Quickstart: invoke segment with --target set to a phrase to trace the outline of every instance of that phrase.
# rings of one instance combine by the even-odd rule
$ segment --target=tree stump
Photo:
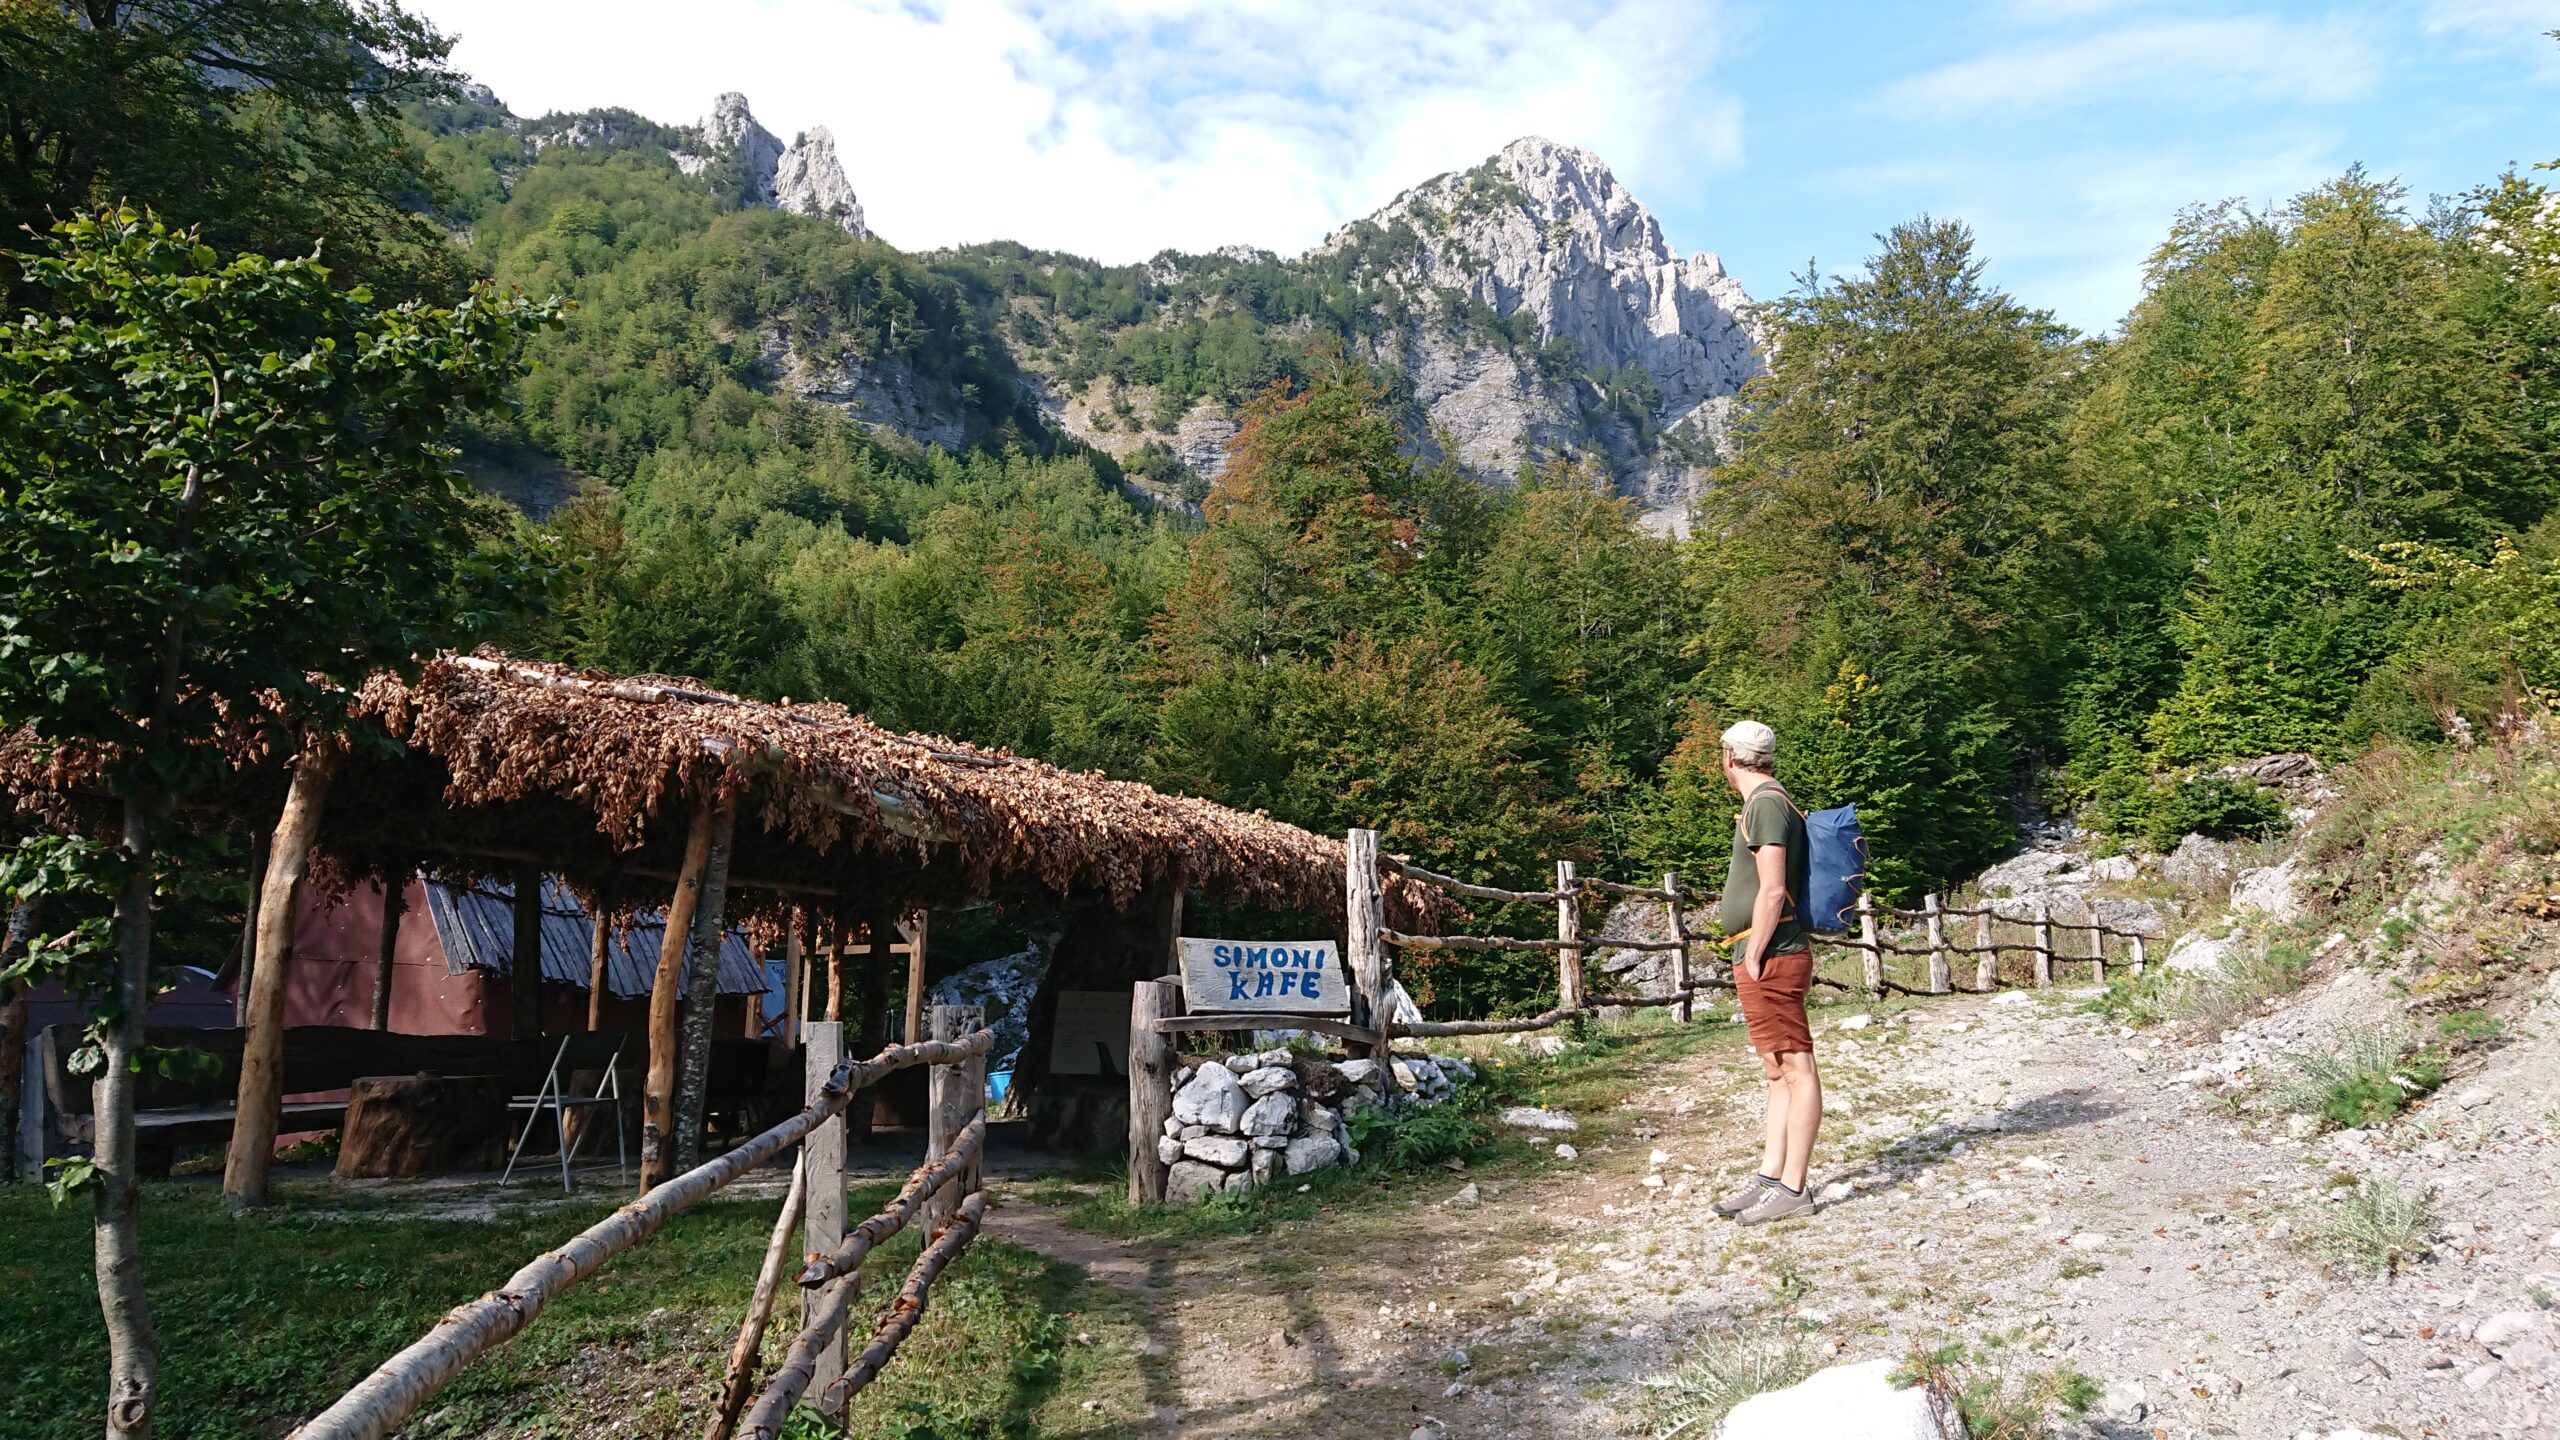
[[[498,1168],[505,1160],[509,1096],[503,1075],[445,1076],[422,1073],[414,1076],[357,1078],[353,1083],[335,1173],[342,1178],[390,1178]]]

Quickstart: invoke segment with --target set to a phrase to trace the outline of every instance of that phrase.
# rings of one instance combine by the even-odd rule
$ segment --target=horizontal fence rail
[[[453,1309],[426,1335],[385,1362],[323,1411],[292,1432],[289,1440],[377,1440],[392,1433],[472,1362],[522,1331],[560,1294],[662,1229],[675,1216],[782,1153],[844,1110],[852,1094],[898,1072],[921,1065],[948,1066],[986,1055],[995,1040],[994,1032],[982,1029],[963,1038],[890,1047],[866,1062],[840,1062],[805,1109],[707,1163],[658,1185],[561,1246],[536,1257],[499,1288]]]

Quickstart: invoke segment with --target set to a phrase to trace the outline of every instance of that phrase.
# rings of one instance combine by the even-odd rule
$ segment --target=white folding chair
[[[540,1113],[547,1108],[553,1114],[559,1141],[560,1178],[565,1194],[572,1190],[570,1167],[576,1147],[566,1134],[565,1111],[609,1106],[615,1118],[618,1178],[628,1182],[628,1159],[618,1065],[621,1042],[618,1038],[605,1067],[604,1077],[593,1096],[567,1096],[561,1071],[568,1051],[577,1035],[564,1036],[538,1092],[531,1096],[511,1099],[510,1112],[525,1112],[526,1119],[501,1178],[501,1185],[507,1184],[527,1142],[537,1127]],[[577,1142],[583,1144],[584,1130]]]

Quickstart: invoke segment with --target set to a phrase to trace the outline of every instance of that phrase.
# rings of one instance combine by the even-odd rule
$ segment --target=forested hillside
[[[2216,769],[2270,751],[2352,752],[2379,736],[2442,743],[2532,716],[2560,679],[2560,537],[2552,523],[2560,241],[2545,191],[2523,174],[2425,204],[2357,171],[2267,211],[2213,202],[2164,221],[2142,299],[2113,336],[2080,336],[1990,283],[1964,225],[1925,217],[1889,230],[1862,265],[1807,281],[1752,320],[1769,338],[1688,539],[1651,534],[1605,453],[1551,454],[1493,486],[1419,432],[1414,372],[1365,341],[1399,234],[1362,232],[1304,263],[1245,253],[1118,268],[999,243],[915,256],[827,218],[754,207],[719,163],[679,164],[697,137],[620,112],[518,122],[441,71],[441,49],[412,35],[408,67],[336,77],[311,103],[305,162],[339,167],[258,224],[232,170],[202,195],[138,145],[70,168],[12,160],[12,212],[128,194],[237,247],[308,250],[302,216],[351,186],[371,199],[332,210],[327,253],[396,288],[446,294],[469,273],[576,302],[564,326],[539,336],[513,424],[463,437],[475,467],[565,498],[533,520],[492,519],[491,542],[541,550],[558,576],[501,634],[518,649],[623,670],[675,671],[758,695],[837,698],[878,718],[1195,792],[1325,830],[1370,823],[1428,865],[1523,884],[1560,854],[1618,876],[1719,870],[1730,832],[1712,736],[1746,713],[1778,725],[1782,773],[1806,806],[1858,802],[1894,891],[1961,876],[2010,845],[2029,797],[2087,812],[2131,841],[2265,825],[2275,802]],[[1026,368],[1154,399],[1117,423],[1156,428],[1212,398],[1240,420],[1213,485],[1161,445],[1130,455],[1164,505],[1131,490],[1119,465],[1046,418]],[[1457,297],[1448,319],[1512,348],[1525,372],[1587,365],[1511,332],[1520,311]],[[13,134],[69,133],[85,95],[62,48],[62,87],[11,94]],[[1581,376],[1632,429],[1655,410],[1641,376]],[[1523,1000],[1536,982],[1476,966],[1464,1005]],[[172,110],[171,131],[227,165],[233,153]]]

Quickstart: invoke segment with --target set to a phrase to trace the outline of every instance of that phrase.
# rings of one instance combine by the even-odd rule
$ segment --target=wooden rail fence
[[[465,1368],[527,1327],[563,1292],[658,1232],[675,1216],[796,1145],[801,1150],[739,1334],[729,1352],[722,1393],[704,1429],[706,1440],[727,1440],[745,1409],[745,1435],[771,1440],[816,1379],[821,1410],[834,1415],[882,1370],[923,1315],[934,1280],[976,1236],[987,1205],[979,1161],[985,1134],[985,1058],[995,1039],[975,1007],[933,1007],[933,1039],[886,1048],[869,1060],[840,1059],[815,1075],[805,1109],[711,1161],[661,1183],[564,1244],[534,1258],[498,1289],[459,1307],[290,1435],[290,1440],[377,1440],[396,1431]],[[754,1372],[796,1230],[831,1200],[840,1223],[845,1185],[840,1118],[853,1097],[893,1073],[930,1066],[932,1130],[927,1158],[890,1205],[808,1260],[795,1279],[811,1300],[783,1365],[748,1407]],[[842,1337],[859,1290],[859,1269],[871,1251],[922,1213],[932,1230],[916,1263],[851,1368],[842,1365]],[[841,1026],[819,1021],[808,1026],[811,1040],[840,1042]]]

